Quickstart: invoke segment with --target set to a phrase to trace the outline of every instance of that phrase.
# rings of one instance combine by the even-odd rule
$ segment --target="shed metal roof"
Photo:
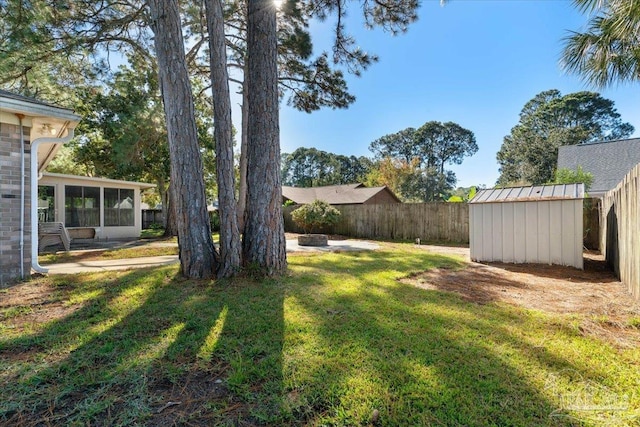
[[[469,203],[473,204],[478,203],[494,203],[515,202],[553,200],[571,200],[584,198],[584,184],[559,184],[555,185],[547,185],[523,187],[500,188],[480,190]]]

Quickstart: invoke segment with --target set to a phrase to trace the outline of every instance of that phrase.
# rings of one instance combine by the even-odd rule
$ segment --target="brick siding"
[[[30,165],[29,128],[24,128],[25,146],[25,208],[24,237],[24,258],[20,260],[20,219],[21,205],[20,134],[20,126],[0,123],[0,287],[20,280],[20,266],[22,261],[24,268],[25,278],[30,276],[31,234],[30,209]]]

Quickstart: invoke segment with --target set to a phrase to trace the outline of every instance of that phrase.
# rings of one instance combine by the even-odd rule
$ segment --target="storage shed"
[[[472,261],[516,263],[538,263],[564,265],[583,269],[583,208],[584,184],[551,185],[480,190],[470,202],[470,253]]]

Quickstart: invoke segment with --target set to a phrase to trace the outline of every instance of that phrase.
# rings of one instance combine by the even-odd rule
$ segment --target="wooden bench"
[[[67,228],[68,232],[72,240],[81,239],[95,239],[96,233],[96,229],[93,227],[75,227],[73,228]]]
[[[38,248],[40,252],[45,248],[53,245],[62,244],[66,251],[70,250],[71,239],[67,230],[62,222],[46,222],[38,224]]]

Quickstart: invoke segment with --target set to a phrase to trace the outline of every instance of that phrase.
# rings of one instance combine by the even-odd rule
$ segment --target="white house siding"
[[[470,244],[471,260],[476,261],[516,263],[532,263],[555,264],[583,268],[582,244],[583,234],[582,198],[573,200],[547,200],[514,202],[480,203],[470,205]]]
[[[141,185],[148,187],[152,187],[152,185],[123,181],[110,180],[98,178],[63,176],[55,174],[44,174],[37,184],[40,186],[46,185],[55,187],[55,221],[57,221],[65,223],[65,186],[100,187],[100,225],[95,227],[97,239],[113,239],[134,238],[139,237],[142,229],[141,200]],[[134,191],[134,226],[105,226],[104,210],[105,206],[104,197],[104,188],[114,188],[132,190]]]

